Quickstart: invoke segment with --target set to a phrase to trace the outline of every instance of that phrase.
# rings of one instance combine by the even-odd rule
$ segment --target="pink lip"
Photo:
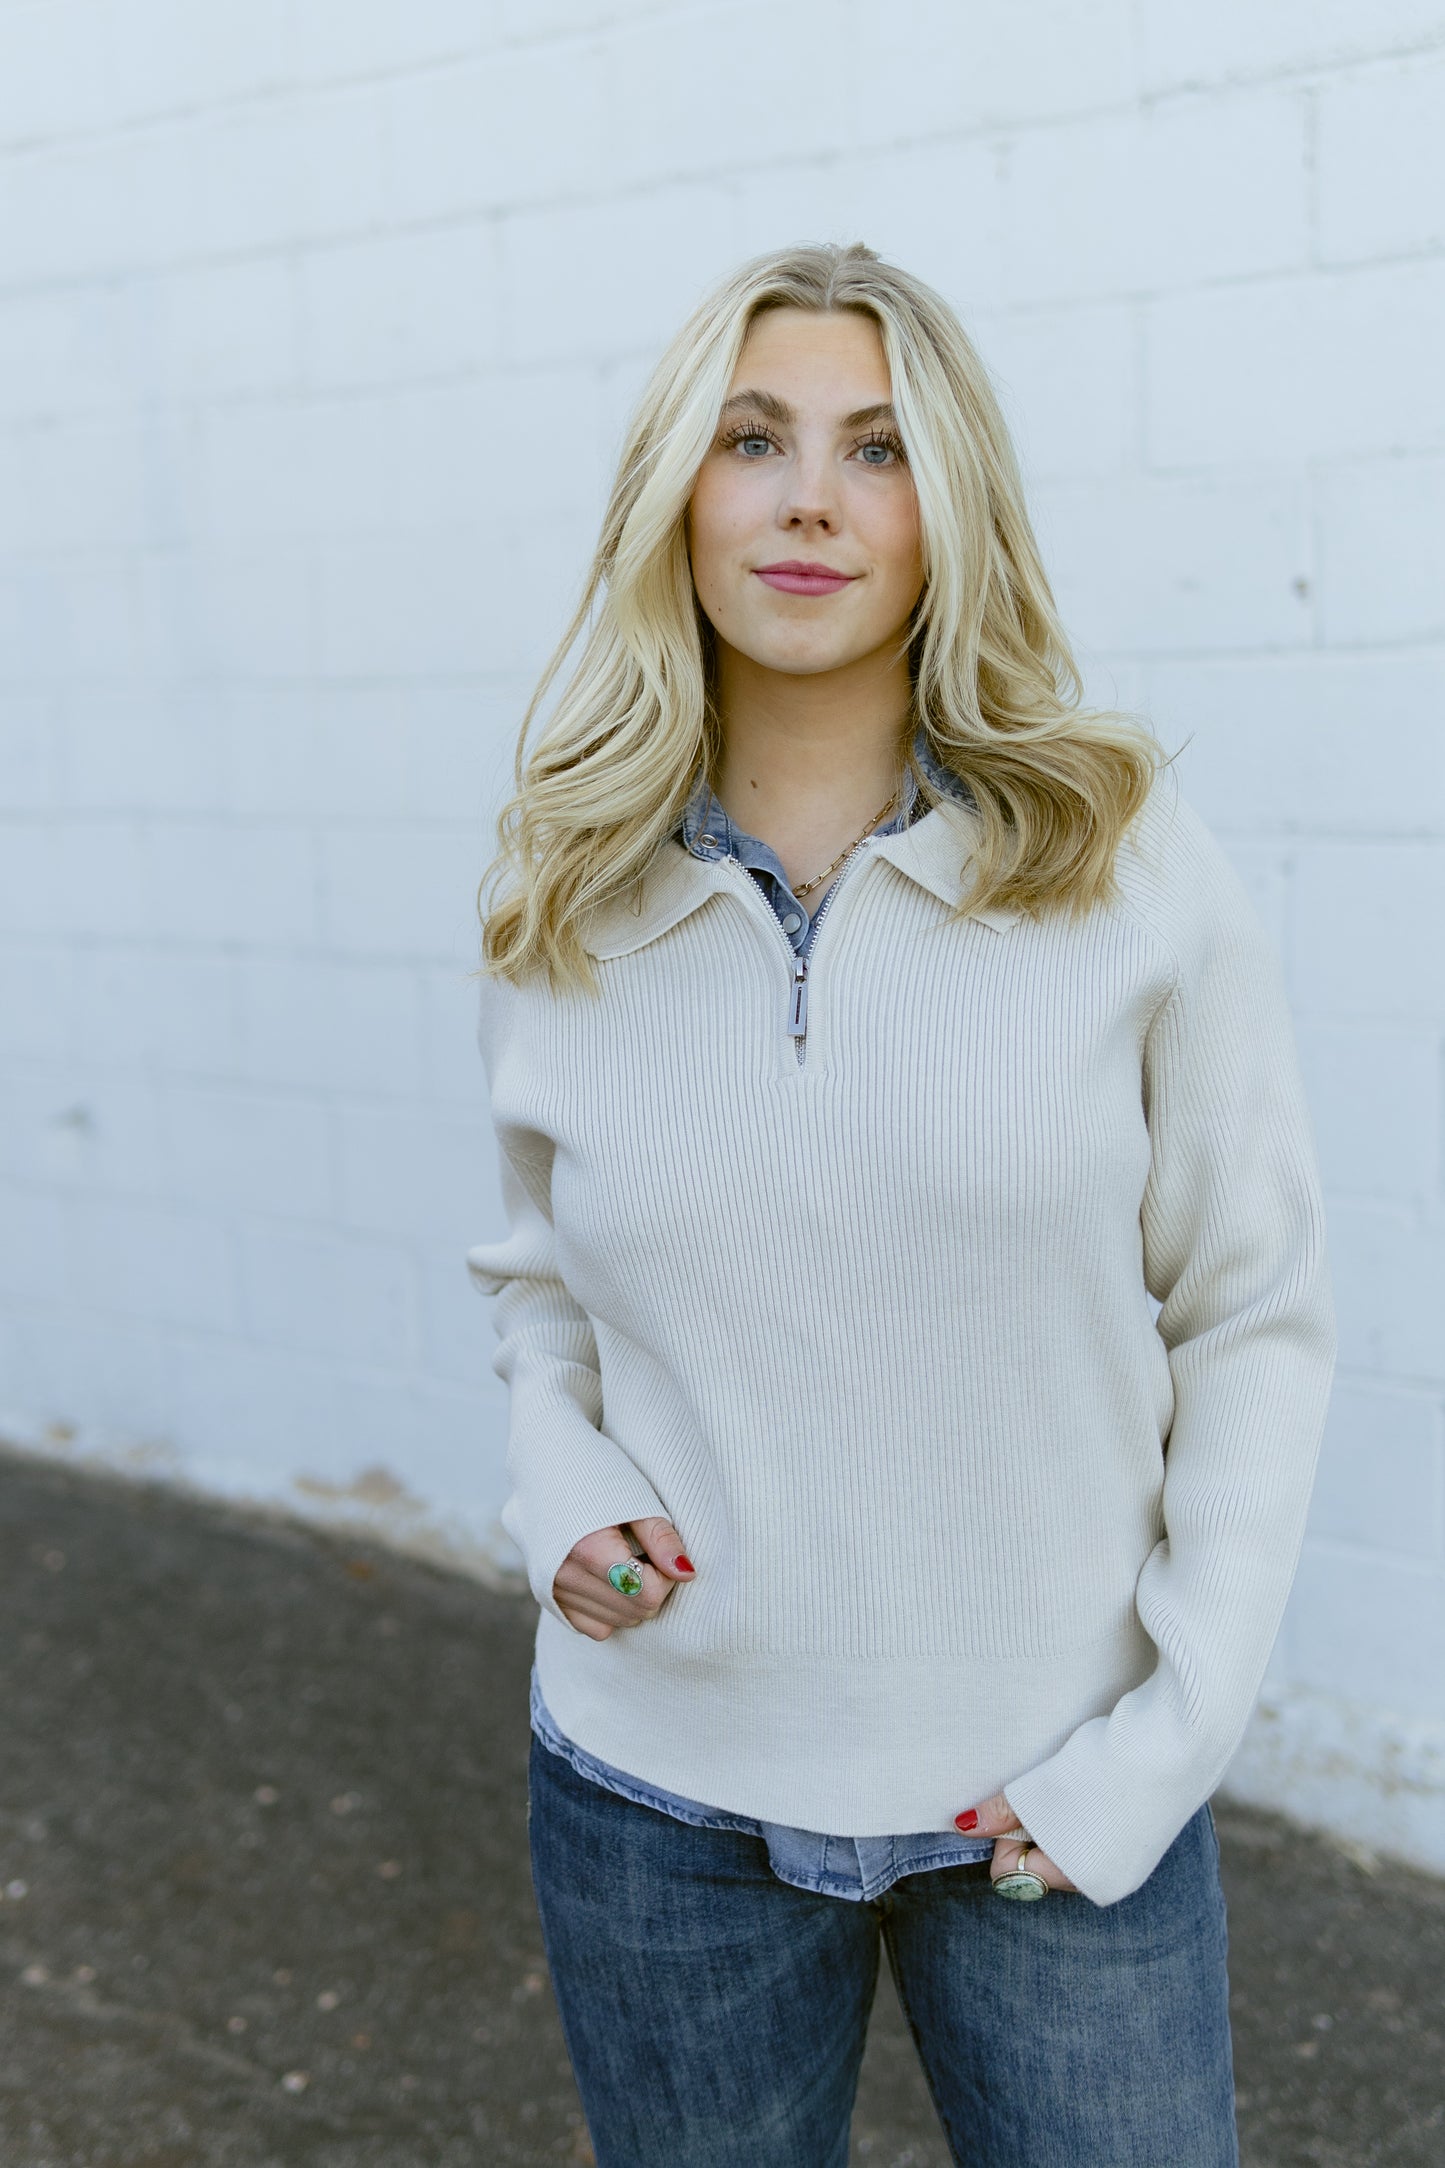
[[[855,576],[840,573],[821,564],[799,561],[786,561],[756,569],[756,575],[772,587],[785,592],[810,595],[831,594],[850,583]]]

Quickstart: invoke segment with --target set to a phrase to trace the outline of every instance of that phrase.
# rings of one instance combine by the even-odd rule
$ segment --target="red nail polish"
[[[967,1810],[955,1816],[955,1825],[961,1831],[971,1831],[976,1827],[978,1820],[978,1814],[976,1810]]]
[[[692,1563],[685,1554],[677,1554],[674,1560],[674,1566],[677,1571],[690,1574],[695,1571]]]

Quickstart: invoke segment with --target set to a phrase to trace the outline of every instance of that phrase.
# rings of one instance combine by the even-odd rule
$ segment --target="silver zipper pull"
[[[807,959],[799,955],[795,960],[788,1028],[788,1035],[797,1038],[805,1036],[807,1028]]]

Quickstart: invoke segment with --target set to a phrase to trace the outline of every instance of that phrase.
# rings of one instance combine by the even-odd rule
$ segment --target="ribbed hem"
[[[696,1654],[661,1645],[656,1621],[594,1643],[544,1614],[537,1625],[536,1664],[543,1697],[558,1727],[580,1747],[645,1782],[720,1810],[792,1826],[867,1836],[952,1831],[955,1816],[1057,1753],[1079,1726],[1105,1713],[1154,1669],[1158,1653],[1141,1626],[1048,1659],[954,1658],[840,1665],[830,1656]]]

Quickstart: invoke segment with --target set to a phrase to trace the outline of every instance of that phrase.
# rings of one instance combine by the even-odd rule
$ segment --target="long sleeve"
[[[1261,923],[1220,847],[1195,818],[1182,812],[1174,839],[1193,898],[1178,949],[1178,979],[1147,1034],[1143,1080],[1152,1162],[1140,1219],[1145,1283],[1156,1302],[1175,1395],[1163,1480],[1163,1533],[1138,1573],[1137,1614],[1159,1653],[1156,1668],[1107,1713],[1083,1723],[1056,1753],[1005,1785],[1010,1802],[1040,1845],[1094,1902],[1105,1905],[1136,1889],[1224,1773],[1250,1718],[1297,1566],[1333,1368],[1334,1326],[1316,1156],[1281,973]]]
[[[598,1528],[665,1513],[665,1507],[633,1461],[603,1428],[603,1397],[596,1340],[588,1315],[566,1288],[558,1271],[550,1202],[553,1145],[538,1133],[497,1122],[508,1236],[498,1244],[473,1246],[466,1254],[467,1269],[480,1292],[497,1296],[495,1371],[509,1386],[508,1493],[501,1519],[526,1561],[530,1585],[539,1604],[575,1633],[551,1593],[555,1574],[575,1542]]]

